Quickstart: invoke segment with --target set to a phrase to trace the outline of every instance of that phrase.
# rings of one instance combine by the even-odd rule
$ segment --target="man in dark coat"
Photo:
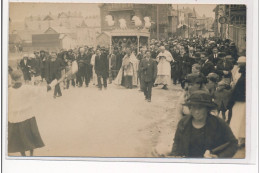
[[[29,81],[31,81],[31,73],[30,75],[31,61],[29,60],[29,56],[28,54],[24,54],[23,59],[21,60],[19,65],[23,73],[23,76],[26,83]]]
[[[47,58],[46,52],[43,50],[41,50],[40,53],[40,70],[42,81],[45,77],[45,65]]]
[[[219,58],[220,60],[218,49],[217,47],[214,47],[212,51],[213,53],[209,56],[209,60],[214,64],[215,67],[217,65]]]
[[[98,48],[95,59],[95,71],[97,75],[98,81],[98,86],[101,91],[102,89],[101,78],[103,78],[103,83],[105,90],[107,87],[107,83],[108,71],[109,67],[107,66],[109,66],[108,61],[106,54],[102,53],[101,52]]]
[[[204,76],[208,76],[209,73],[211,73],[215,72],[215,68],[213,63],[209,60],[207,56],[205,56],[205,53],[201,53],[201,63],[200,61],[201,66],[201,70],[200,70],[202,74],[203,72]]]
[[[155,60],[151,59],[151,55],[150,51],[146,51],[146,53],[145,58],[142,59],[139,66],[140,74],[142,81],[143,79],[143,84],[142,89],[144,93],[145,97],[145,99],[149,102],[151,102],[151,99],[152,87],[154,83],[157,76],[157,64]]]
[[[178,50],[176,46],[173,47],[173,52],[171,52],[172,56],[174,60],[175,61],[171,62],[171,70],[173,82],[175,85],[180,82],[181,74],[182,62],[182,58],[181,60],[179,49]]]
[[[141,63],[143,59],[145,59],[146,54],[145,53],[145,49],[142,48],[140,53],[138,53],[137,58],[139,61],[138,73],[138,77],[140,82],[140,91],[143,91],[144,85],[144,81],[142,77],[142,70],[140,68],[140,63]]]
[[[192,65],[191,58],[189,58],[188,53],[187,55],[183,46],[181,46],[180,51],[180,58],[179,58],[181,61],[182,68],[181,71],[181,83],[183,86],[183,80],[184,80],[186,75],[190,73],[191,73],[191,69]]]
[[[90,49],[88,49],[88,51],[86,55],[86,61],[85,59],[86,65],[85,80],[85,84],[87,88],[89,85],[92,73],[92,65],[90,63],[92,55],[92,53]]]
[[[51,58],[50,59],[46,61],[45,68],[45,76],[47,84],[49,84],[54,80],[59,80],[61,77],[61,64],[59,59],[57,59],[57,55],[56,52],[52,52],[51,54]],[[62,96],[62,95],[59,83],[56,86],[55,84],[54,97],[54,98]]]
[[[78,86],[81,87],[82,87],[84,78],[85,78],[86,68],[86,59],[87,59],[84,48],[80,48],[80,51],[78,56],[77,57],[78,69],[77,76]]]

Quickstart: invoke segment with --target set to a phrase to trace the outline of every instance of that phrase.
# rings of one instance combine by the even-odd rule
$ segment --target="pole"
[[[159,40],[159,5],[157,3],[157,40]]]

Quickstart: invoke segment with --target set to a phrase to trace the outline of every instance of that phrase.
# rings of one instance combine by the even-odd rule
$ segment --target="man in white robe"
[[[138,63],[139,63],[135,55],[132,53],[130,48],[127,48],[126,50],[126,54],[123,59],[122,65],[116,78],[114,81],[114,84],[118,85],[122,85],[126,87],[127,88],[132,88],[132,86],[137,86],[138,84],[137,71],[138,73]]]
[[[158,61],[157,70],[157,77],[155,83],[157,85],[163,85],[163,89],[167,90],[168,89],[167,86],[171,84],[171,67],[170,62],[174,60],[170,52],[166,50],[164,46],[161,46],[160,48],[160,52],[156,58],[157,63]]]

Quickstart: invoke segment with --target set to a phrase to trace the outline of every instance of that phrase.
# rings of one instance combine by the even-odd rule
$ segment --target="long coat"
[[[100,54],[102,55],[96,55],[95,60],[95,71],[98,76],[101,75],[103,77],[108,77],[108,71],[109,67],[108,60],[105,54]]]
[[[220,59],[218,54],[216,54],[216,58],[214,58],[214,54],[210,54],[209,59],[214,65],[215,67]]]
[[[54,60],[56,61],[48,60],[46,61],[45,66],[45,78],[47,82],[47,83],[51,83],[51,81],[55,80],[53,79],[57,79],[57,80],[61,78],[61,64],[59,59]]]
[[[162,52],[158,54],[158,57],[157,55],[156,60],[158,63],[157,70],[158,68],[157,75],[163,75],[170,76],[171,74],[171,67],[170,62],[173,61],[174,61],[172,56],[171,53],[166,50],[165,51],[163,54]]]
[[[26,62],[23,58],[20,62],[20,67],[23,73],[24,79],[25,80],[31,80],[31,78],[30,71],[31,67],[32,63],[31,65],[31,60],[27,59],[27,60]]]
[[[157,63],[152,59],[150,58],[148,61],[145,57],[144,59],[142,59],[139,65],[139,67],[141,78],[142,79],[146,82],[148,82],[155,81],[157,74]]]
[[[191,73],[192,61],[187,54],[182,55],[184,56],[180,55],[179,55],[180,57],[179,58],[181,61],[181,67],[182,65],[181,74],[183,80],[184,78],[187,74]]]
[[[229,145],[224,149],[218,153],[215,154],[217,154],[219,158],[231,158],[236,153],[237,149],[237,140],[233,134],[229,126],[221,119],[217,117],[212,115],[208,115],[205,126],[205,151],[207,150],[211,150],[219,146],[228,142],[229,142]],[[175,135],[174,142],[171,154],[173,156],[178,156],[189,157],[189,147],[191,135],[192,123],[192,117],[191,115],[187,115],[179,121],[177,129]]]

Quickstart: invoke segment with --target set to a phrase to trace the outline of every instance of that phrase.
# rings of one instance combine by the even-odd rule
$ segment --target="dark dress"
[[[20,67],[23,73],[24,80],[31,80],[30,70],[31,68],[31,61],[28,59],[26,62],[23,58],[20,62]]]
[[[237,140],[233,134],[229,126],[221,119],[217,117],[212,115],[208,115],[204,129],[196,132],[193,128],[192,121],[192,115],[187,115],[181,119],[179,123],[175,134],[173,147],[170,155],[174,156],[189,157],[202,157],[206,150],[212,150],[224,144],[229,143],[227,147],[215,154],[220,158],[231,158],[236,153],[237,149]],[[195,151],[197,147],[199,151]],[[194,132],[197,138],[194,137]]]
[[[21,122],[16,123],[12,123],[8,122],[8,153],[20,152],[24,152],[30,150],[37,149],[35,148],[40,148],[44,146],[44,144],[40,135],[36,121],[35,117],[33,117],[31,118]]]

